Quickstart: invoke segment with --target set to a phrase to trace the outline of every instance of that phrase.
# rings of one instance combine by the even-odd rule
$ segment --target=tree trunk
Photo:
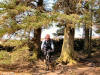
[[[37,28],[39,29],[34,29],[34,38],[32,39],[33,45],[33,50],[32,59],[33,59],[37,60],[39,52],[40,52],[40,49],[41,45],[40,47],[41,43],[41,28]]]
[[[43,5],[43,0],[38,0],[38,7],[42,7]]]
[[[91,6],[91,11],[90,9],[91,15],[91,22],[90,31],[89,44],[89,48],[88,57],[91,57],[92,45],[92,32],[93,20],[93,14],[92,10],[93,6]]]
[[[84,29],[85,33],[84,48],[84,53],[85,53],[89,56],[87,57],[91,57],[91,50],[92,46],[91,48],[91,43],[92,39],[91,41],[92,37],[92,28],[86,27],[85,25],[85,31]]]
[[[88,57],[91,57],[92,44],[91,40],[92,42],[92,28],[93,24],[92,26],[93,20],[93,15],[92,11],[92,7],[91,5],[91,10],[88,11],[91,13],[91,22],[90,27],[87,27],[85,24],[85,46],[84,44],[85,48],[84,46],[85,49],[84,49],[88,55]]]
[[[39,53],[41,48],[40,49],[41,45],[40,47],[41,43],[41,28],[36,28],[38,29],[34,29],[34,38],[32,39],[33,43],[33,52],[32,59],[33,59],[37,60],[38,58]],[[43,5],[43,0],[38,0],[37,5],[39,6],[37,7],[42,7]]]
[[[89,46],[88,57],[91,57],[92,45],[92,28],[91,26],[90,31],[89,42]]]
[[[58,62],[70,63],[71,64],[76,63],[76,61],[74,59],[75,55],[74,50],[74,28],[73,28],[66,26],[64,30],[64,39],[61,53],[60,58],[59,57]]]
[[[88,53],[89,49],[89,29],[88,26],[87,28],[85,24],[85,30],[84,28],[85,33],[85,37],[84,44],[84,53]]]

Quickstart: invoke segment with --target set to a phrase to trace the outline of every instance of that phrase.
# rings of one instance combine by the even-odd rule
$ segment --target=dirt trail
[[[100,75],[100,67],[81,67],[83,68],[79,68],[75,69],[76,68],[72,69],[66,69],[68,68],[63,69],[65,68],[59,70],[53,71],[55,72],[50,71],[40,70],[39,71],[35,73],[36,72],[32,73],[22,73],[8,72],[0,71],[0,75]]]
[[[9,72],[0,71],[0,75],[33,75],[29,73],[21,73]]]
[[[97,55],[92,57],[93,58],[89,58],[85,60],[84,61],[79,63],[79,64],[73,66],[61,65],[57,65],[55,70],[53,71],[49,70],[51,71],[47,71],[43,68],[45,68],[44,65],[43,61],[38,61],[37,64],[33,65],[29,65],[31,64],[25,66],[24,64],[20,66],[22,67],[21,68],[14,66],[12,66],[16,68],[15,69],[8,72],[7,71],[9,70],[5,69],[0,69],[0,70],[4,70],[2,71],[0,71],[0,75],[100,75],[100,53],[98,53],[94,55]]]

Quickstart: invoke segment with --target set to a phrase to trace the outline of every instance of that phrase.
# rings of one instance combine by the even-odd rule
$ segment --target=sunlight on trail
[[[20,73],[8,72],[1,72],[0,70],[0,75],[31,75],[33,74],[25,73]]]

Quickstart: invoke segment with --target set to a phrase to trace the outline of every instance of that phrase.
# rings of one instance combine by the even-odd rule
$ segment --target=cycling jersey
[[[49,39],[51,40],[43,40],[41,46],[41,50],[45,47],[47,49],[54,50],[54,47],[53,40]]]

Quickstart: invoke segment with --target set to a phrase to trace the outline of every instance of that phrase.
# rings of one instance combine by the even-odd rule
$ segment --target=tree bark
[[[91,22],[90,31],[89,44],[89,48],[88,57],[91,57],[92,45],[92,32],[93,20],[93,14],[92,10],[93,6],[91,6],[91,11],[90,9],[91,15]]]
[[[85,29],[84,28],[85,33],[84,46],[84,53],[88,53],[89,49],[89,28],[88,26],[87,28],[85,24]]]
[[[41,45],[40,47],[41,43],[41,28],[37,28],[39,29],[34,29],[34,38],[32,39],[33,45],[33,52],[32,59],[38,60],[36,59],[38,59],[39,51],[40,53],[40,49]]]
[[[43,0],[38,0],[38,7],[42,7],[43,5]]]
[[[85,42],[84,47],[85,45],[84,49],[85,47],[84,51],[85,50],[89,58],[90,57],[91,57],[92,44],[92,28],[93,24],[92,26],[93,21],[93,17],[92,8],[94,6],[91,6],[91,10],[88,11],[91,13],[91,23],[89,27],[88,28],[85,24]]]
[[[62,49],[61,54],[57,61],[58,62],[62,62],[71,64],[75,63],[76,65],[76,62],[74,58],[76,58],[76,54],[74,50],[74,28],[73,28],[69,25],[66,24],[66,26],[64,30],[64,39]],[[60,3],[61,5],[60,9],[61,7],[61,11],[63,9],[65,13],[65,14],[69,15],[75,13],[76,13],[76,6],[78,2],[79,4],[79,1],[77,0],[61,0],[61,3],[60,0],[58,2],[58,7],[56,8],[59,8]]]
[[[91,26],[90,31],[89,42],[89,46],[88,57],[91,57],[92,45],[92,28]]]
[[[85,31],[84,29],[85,33],[84,46],[84,53],[88,54],[87,55],[87,57],[91,57],[91,53],[92,47],[91,48],[92,42],[91,43],[92,39],[92,28],[86,27],[85,25]]]
[[[70,63],[71,64],[76,63],[76,61],[74,59],[75,55],[74,48],[74,28],[73,28],[66,26],[64,30],[64,39],[61,53],[60,58],[59,57],[58,62]]]

